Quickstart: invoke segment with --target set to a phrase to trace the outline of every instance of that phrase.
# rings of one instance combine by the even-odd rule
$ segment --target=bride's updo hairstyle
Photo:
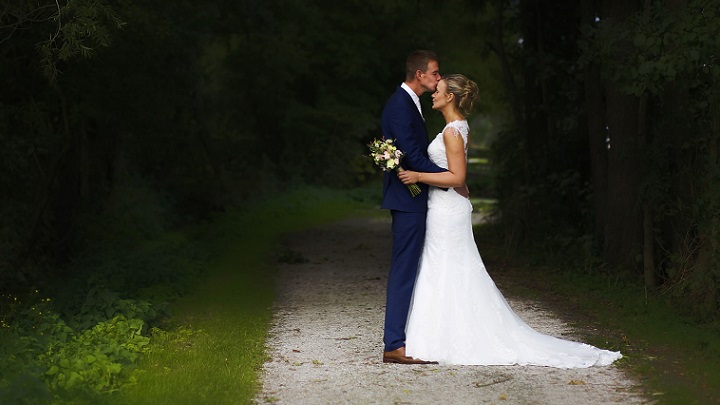
[[[460,74],[450,74],[446,76],[443,76],[442,80],[446,82],[447,88],[446,92],[453,94],[455,97],[455,103],[463,116],[466,117],[472,112],[476,98],[477,99],[479,92],[478,86],[475,82]]]

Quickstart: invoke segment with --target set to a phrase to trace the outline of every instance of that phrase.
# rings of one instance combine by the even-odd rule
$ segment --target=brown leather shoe
[[[405,355],[405,347],[401,347],[395,350],[383,353],[383,363],[409,364],[438,364],[437,362],[431,361],[427,361],[413,358]]]

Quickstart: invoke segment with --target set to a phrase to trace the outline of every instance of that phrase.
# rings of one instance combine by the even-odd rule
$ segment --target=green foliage
[[[114,9],[104,1],[75,0],[63,3],[52,1],[20,2],[4,2],[0,7],[0,44],[7,41],[14,41],[23,36],[31,38],[37,51],[36,64],[40,66],[46,79],[53,83],[60,72],[57,64],[70,61],[79,57],[89,58],[96,47],[106,47],[110,45],[112,33],[125,24],[117,15]]]
[[[604,15],[611,7],[599,7],[594,15],[592,1],[573,12],[573,6],[563,4],[529,7],[527,2],[511,3],[502,22],[508,31],[503,34],[517,90],[508,85],[509,98],[515,95],[516,123],[499,136],[494,148],[498,172],[497,182],[500,218],[508,242],[537,244],[549,252],[565,255],[575,239],[582,240],[591,257],[618,258],[614,249],[627,249],[631,260],[625,260],[626,269],[611,269],[618,272],[640,272],[637,263],[645,262],[663,293],[684,313],[703,322],[715,322],[720,308],[720,298],[717,289],[720,271],[717,254],[720,199],[718,160],[718,117],[720,69],[717,63],[718,36],[711,33],[720,29],[717,4],[704,0],[692,0],[683,5],[650,2],[645,9],[629,15]],[[616,86],[627,97],[629,112],[607,102]],[[639,130],[623,131],[606,127],[612,116]],[[580,33],[564,31],[562,27],[577,26],[578,11],[586,12]],[[610,234],[608,229],[632,231],[627,244],[612,244],[626,235]],[[626,207],[638,207],[630,212],[610,212],[619,200]],[[595,137],[612,135],[605,152]],[[633,185],[622,196],[612,193],[628,184]],[[651,241],[653,251],[643,249],[642,238]],[[520,47],[511,42],[520,35],[524,41]],[[645,255],[633,260],[632,253],[645,251]],[[601,264],[595,259],[586,262],[592,267]],[[609,226],[619,221],[630,225]],[[594,111],[583,111],[583,106],[593,107]],[[637,229],[645,220],[647,228]],[[525,99],[517,102],[517,93]]]
[[[639,13],[623,21],[614,23],[602,21],[595,27],[585,27],[585,39],[579,41],[584,53],[579,63],[587,63],[591,61],[601,61],[609,78],[620,83],[628,94],[641,95],[647,94],[660,95],[668,83],[675,83],[680,80],[691,88],[705,85],[710,77],[720,78],[720,70],[715,53],[720,43],[715,33],[720,27],[719,11],[713,2],[705,0],[695,0],[679,10],[670,10],[666,4],[656,2],[645,12]]]
[[[71,260],[82,241],[77,231],[83,222],[124,190],[125,177],[136,175],[169,198],[188,223],[235,202],[304,182],[341,187],[360,185],[370,174],[358,157],[365,153],[365,142],[378,135],[380,113],[385,100],[403,78],[405,56],[415,48],[432,48],[441,53],[448,70],[461,71],[474,77],[488,76],[482,59],[463,52],[467,43],[458,43],[452,34],[439,39],[433,28],[450,17],[463,23],[447,28],[480,47],[484,44],[477,19],[481,4],[470,8],[465,0],[448,1],[439,13],[433,1],[327,3],[320,1],[255,2],[125,1],[84,1],[11,3],[0,7],[0,86],[6,89],[0,97],[0,140],[5,145],[0,155],[0,193],[11,197],[0,206],[0,279],[3,285],[31,285],[57,262]],[[50,84],[43,70],[52,77],[56,69],[62,72]],[[375,46],[376,38],[383,38],[383,47]]]
[[[158,311],[152,304],[148,302],[129,299],[121,299],[118,294],[104,288],[97,287],[93,287],[88,293],[87,297],[74,318],[73,326],[77,329],[84,330],[107,320],[113,319],[119,316],[125,317],[129,319],[140,319],[144,321],[155,320],[158,316]]]
[[[329,2],[292,0],[283,2],[235,1],[81,1],[4,2],[0,7],[0,190],[0,292],[30,306],[0,307],[5,346],[13,355],[13,393],[37,391],[38,399],[52,395],[35,361],[52,336],[69,345],[75,337],[100,325],[97,334],[137,327],[136,319],[155,327],[164,313],[163,303],[188,291],[208,256],[218,249],[176,229],[215,216],[213,212],[307,182],[330,187],[378,182],[379,175],[362,157],[367,142],[378,136],[380,111],[387,97],[402,79],[404,58],[411,49],[427,48],[439,51],[443,72],[462,72],[477,80],[483,90],[480,103],[489,123],[505,123],[510,116],[520,117],[516,125],[496,138],[494,162],[498,170],[496,187],[503,223],[512,241],[537,241],[547,252],[568,252],[572,239],[581,238],[586,252],[599,247],[592,219],[591,191],[600,192],[589,180],[583,67],[601,66],[604,81],[617,81],[626,93],[646,98],[648,131],[640,161],[642,200],[653,208],[658,273],[665,293],[703,320],[718,312],[718,208],[720,201],[717,161],[718,107],[718,9],[711,0],[691,0],[687,8],[670,11],[660,2],[619,24],[599,15],[599,23],[578,33],[578,4],[568,2],[529,6],[530,1],[492,3],[505,5],[503,38],[510,66],[506,77],[497,58],[488,57],[494,45],[495,12],[483,2],[422,0]],[[41,301],[31,293],[36,287],[52,298],[53,309],[37,319],[27,311]],[[243,229],[274,230],[273,221],[247,218],[239,222]],[[271,217],[297,209],[297,200],[264,212]],[[426,114],[431,134],[441,126],[439,114]],[[118,384],[127,377],[105,372],[99,380]],[[498,101],[501,82],[509,87],[507,102]],[[298,198],[311,205],[320,197],[307,194]],[[36,324],[17,323],[21,312]],[[68,356],[85,353],[68,345]],[[236,235],[240,229],[223,229],[227,235]],[[32,326],[46,328],[40,336]]]
[[[720,173],[717,168],[718,122],[716,115],[719,97],[720,67],[717,63],[717,51],[720,47],[720,40],[713,33],[720,29],[719,9],[713,2],[694,0],[685,7],[672,9],[660,2],[622,22],[601,22],[595,27],[585,29],[586,40],[581,42],[583,53],[580,63],[596,63],[602,66],[605,76],[619,84],[625,93],[647,98],[650,107],[648,116],[638,118],[649,122],[649,138],[640,158],[643,172],[642,195],[645,204],[653,209],[661,265],[656,272],[663,282],[662,291],[669,295],[685,313],[705,321],[715,320],[720,312],[720,298],[717,288],[720,277],[720,258],[715,254],[719,240],[717,215],[720,210]]]
[[[591,216],[589,174],[587,163],[587,139],[582,127],[582,77],[576,68],[577,48],[573,45],[577,32],[564,22],[576,15],[575,6],[568,3],[539,8],[516,2],[511,4],[499,3],[493,7],[505,6],[502,14],[492,21],[493,29],[500,25],[505,29],[492,40],[492,48],[505,64],[503,72],[497,73],[496,80],[503,78],[506,85],[506,100],[514,112],[512,121],[505,122],[492,146],[492,160],[496,171],[495,190],[498,200],[498,219],[506,230],[503,236],[510,245],[538,243],[548,249],[556,251],[562,249],[563,240],[590,233]]]
[[[84,303],[80,303],[77,297],[65,297],[65,302],[73,302],[71,311],[83,313],[85,307],[93,308],[93,312],[102,312],[109,304],[117,305],[118,295],[111,291],[119,291],[128,296],[152,301],[156,310],[161,303],[186,291],[200,271],[199,262],[207,256],[201,253],[190,238],[183,233],[170,231],[177,218],[173,206],[167,196],[154,190],[142,179],[128,179],[126,183],[117,187],[115,192],[110,196],[104,210],[94,215],[86,215],[80,224],[78,232],[83,242],[75,246],[80,255],[69,265],[68,271],[76,274],[79,283],[89,283],[94,287],[90,289]],[[120,312],[131,318],[126,312]]]
[[[60,72],[57,66],[58,62],[65,62],[80,56],[86,58],[90,57],[95,47],[101,46],[106,47],[110,45],[111,33],[125,24],[117,15],[115,11],[104,1],[96,1],[81,0],[68,2],[62,6],[58,3],[53,15],[47,19],[53,21],[58,27],[49,39],[38,43],[37,47],[41,57],[40,63],[44,74],[49,80],[54,81]]]
[[[7,294],[0,306],[0,340],[2,344],[2,370],[0,374],[0,396],[21,399],[31,391],[36,392],[38,398],[50,396],[60,401],[81,397],[91,403],[97,397],[134,382],[133,368],[150,340],[147,330],[148,325],[157,324],[163,316],[167,316],[166,302],[186,291],[200,272],[199,256],[188,235],[168,232],[173,216],[170,203],[140,180],[129,181],[112,196],[104,211],[85,217],[79,233],[87,242],[77,248],[84,253],[68,265],[59,278],[45,279],[42,296],[34,289],[28,294]]]
[[[51,389],[68,391],[85,390],[91,393],[104,392],[110,389],[114,389],[118,386],[115,382],[123,372],[128,373],[129,369],[123,366],[132,365],[149,342],[149,338],[141,335],[145,324],[141,319],[128,319],[120,314],[109,321],[99,322],[93,327],[73,337],[72,341],[59,348],[51,347],[45,355],[38,359],[50,365],[46,373]]]
[[[301,189],[270,201],[262,200],[214,216],[212,221],[183,232],[168,232],[165,228],[172,223],[169,209],[158,195],[138,180],[126,185],[125,192],[114,196],[114,201],[81,231],[93,240],[85,245],[83,257],[71,265],[72,275],[61,281],[53,280],[40,292],[34,289],[27,294],[2,296],[0,304],[0,396],[14,403],[31,403],[26,398],[36,398],[38,403],[73,402],[97,403],[108,400],[109,394],[136,384],[144,385],[171,375],[186,383],[177,392],[192,388],[201,379],[209,394],[225,398],[228,385],[240,385],[235,391],[252,398],[257,369],[263,360],[264,341],[272,296],[272,272],[268,265],[280,234],[306,226],[310,223],[335,219],[379,197],[359,191],[340,199],[336,191],[317,189]],[[192,312],[193,325],[178,325],[186,319],[169,319],[164,303],[189,291],[195,294],[174,305],[176,310]],[[218,368],[219,376],[207,373],[208,358],[234,364],[232,368]],[[152,369],[161,358],[173,363],[173,371]],[[198,290],[200,270],[209,267],[216,269],[204,274],[206,286]],[[106,230],[91,224],[110,223]],[[199,372],[186,374],[189,368]],[[145,273],[141,281],[135,279]]]
[[[149,338],[143,335],[145,324],[143,315],[131,309],[139,307],[146,309],[148,305],[134,305],[127,301],[119,302],[120,310],[135,317],[130,318],[120,315],[93,323],[88,328],[81,328],[88,322],[81,318],[89,316],[87,312],[79,317],[82,321],[76,321],[80,326],[72,328],[54,311],[50,298],[38,298],[40,294],[36,291],[24,300],[14,296],[5,297],[1,318],[0,341],[2,345],[2,359],[0,363],[0,397],[13,399],[18,403],[27,403],[26,398],[48,399],[52,396],[55,400],[72,398],[78,396],[89,397],[113,390],[130,381],[128,377],[132,366],[149,342]],[[106,311],[95,315],[99,320],[110,313]]]
[[[705,170],[695,172],[692,181],[703,186],[694,193],[695,198],[688,201],[678,200],[674,206],[676,210],[670,210],[665,215],[671,219],[680,218],[692,220],[694,225],[684,234],[678,236],[679,241],[673,250],[668,252],[665,273],[666,280],[661,290],[685,314],[701,322],[718,322],[720,310],[720,222],[720,188],[716,185],[720,176],[720,168],[717,160],[705,161],[702,166]]]
[[[376,187],[349,192],[313,187],[299,187],[288,192],[231,208],[222,213],[215,213],[210,221],[193,229],[202,249],[212,253],[208,260],[208,270],[191,293],[173,303],[173,317],[160,327],[151,329],[151,343],[136,372],[137,383],[110,396],[107,400],[119,404],[152,402],[209,403],[252,403],[259,388],[258,379],[262,364],[266,360],[265,341],[271,318],[276,260],[303,260],[291,255],[278,255],[280,240],[283,234],[359,213],[368,215],[367,209],[376,205],[380,198]]]

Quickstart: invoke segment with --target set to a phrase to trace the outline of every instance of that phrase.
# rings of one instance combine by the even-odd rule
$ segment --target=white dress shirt
[[[424,121],[424,116],[423,116],[419,97],[404,81],[401,85],[401,86],[411,97],[415,104],[420,114]]]

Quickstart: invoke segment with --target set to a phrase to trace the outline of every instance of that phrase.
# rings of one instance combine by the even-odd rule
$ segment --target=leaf
[[[653,63],[651,62],[643,62],[638,68],[638,74],[641,75],[645,75],[649,73],[650,73]]]
[[[568,384],[571,385],[586,385],[586,382],[582,380],[570,380]]]
[[[69,373],[69,377],[66,383],[66,387],[71,387],[77,383],[81,382],[82,378],[79,373],[73,371]]]
[[[669,78],[670,81],[672,81],[675,77],[677,73],[675,69],[672,67],[668,67],[666,74]]]
[[[639,33],[635,36],[634,41],[634,45],[638,47],[641,47],[645,45],[646,39],[645,35],[643,33]]]
[[[59,370],[59,368],[57,365],[53,365],[45,374],[51,376],[57,374]]]

